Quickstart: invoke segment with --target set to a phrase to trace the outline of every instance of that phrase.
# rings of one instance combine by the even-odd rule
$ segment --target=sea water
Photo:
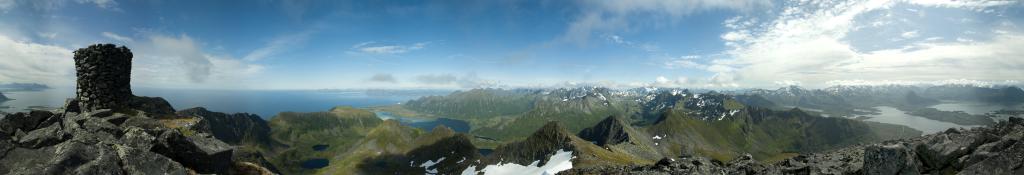
[[[343,91],[339,90],[331,91],[309,90],[191,90],[144,88],[133,88],[133,94],[140,96],[163,97],[177,110],[186,109],[194,107],[204,107],[211,111],[229,113],[238,113],[242,112],[256,114],[265,119],[269,119],[278,113],[287,111],[298,112],[308,112],[327,111],[336,106],[368,107],[398,104],[413,99],[428,95],[445,95],[444,91],[435,91],[420,93],[402,93],[398,95],[372,94],[361,90]],[[67,99],[73,97],[75,92],[74,88],[51,88],[39,91],[2,92],[6,97],[16,100],[0,102],[0,111],[11,112],[24,112],[32,108],[41,109],[62,107]]]

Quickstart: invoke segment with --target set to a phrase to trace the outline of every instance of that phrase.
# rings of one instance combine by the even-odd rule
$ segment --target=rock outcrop
[[[492,165],[502,163],[513,163],[521,165],[529,165],[536,161],[538,166],[542,166],[548,163],[548,159],[560,150],[565,151],[571,151],[574,157],[572,160],[574,167],[592,167],[619,166],[631,164],[637,164],[650,163],[651,161],[633,156],[624,152],[619,152],[597,146],[570,133],[559,122],[551,121],[546,124],[524,140],[499,146],[483,160],[483,164]]]
[[[197,107],[178,111],[176,114],[180,116],[194,116],[202,119],[196,127],[197,130],[210,132],[216,138],[229,144],[236,145],[247,144],[267,147],[271,146],[271,142],[270,135],[271,129],[265,120],[254,114],[242,113],[229,114],[218,112],[212,112],[202,107]]]
[[[232,149],[220,146],[225,144],[216,140],[198,141],[184,136],[176,130],[167,128],[145,126],[144,123],[157,123],[140,112],[133,114],[111,112],[108,108],[86,113],[81,113],[61,109],[54,113],[39,111],[9,114],[0,121],[0,153],[0,174],[151,174],[155,173],[186,174],[191,172],[227,174],[230,167],[217,162],[231,163],[230,156]],[[123,122],[126,120],[135,120],[139,122]],[[225,153],[228,157],[216,157]]]
[[[132,95],[129,85],[131,54],[127,48],[106,44],[98,44],[74,51],[78,77],[78,90],[76,98],[70,100],[61,108],[51,111],[37,111],[9,114],[0,119],[0,174],[197,174],[234,174],[244,172],[260,172],[261,168],[254,168],[243,163],[232,161],[232,155],[235,148],[206,133],[184,133],[174,121],[173,109],[163,98],[136,97]]]
[[[578,135],[582,139],[594,142],[596,145],[601,146],[612,145],[630,141],[632,136],[634,135],[630,133],[635,131],[615,116],[610,116],[600,122],[596,125],[590,128],[583,129]]]
[[[968,129],[950,129],[944,132],[913,138],[887,141],[875,144],[853,146],[821,153],[804,154],[768,164],[754,160],[747,154],[724,163],[699,157],[684,156],[673,158],[666,158],[652,165],[615,167],[575,168],[558,174],[1024,174],[1024,130],[1024,119],[1011,118],[991,126]]]
[[[532,135],[525,140],[520,142],[511,143],[497,147],[489,156],[493,158],[488,164],[492,164],[502,162],[509,162],[523,165],[527,165],[535,161],[540,161],[538,165],[544,165],[549,157],[557,152],[557,150],[564,150],[573,151],[578,150],[577,144],[573,144],[573,139],[574,135],[570,134],[559,122],[550,122],[538,130]],[[578,152],[573,153],[578,155]]]

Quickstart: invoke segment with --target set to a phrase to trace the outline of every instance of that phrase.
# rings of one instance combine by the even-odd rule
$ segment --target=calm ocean
[[[165,98],[176,110],[180,110],[194,107],[204,107],[212,111],[230,113],[236,113],[243,112],[256,114],[266,119],[285,111],[303,112],[326,111],[335,106],[369,107],[396,104],[427,95],[443,95],[449,93],[445,91],[388,91],[400,93],[375,93],[359,90],[348,91],[344,90],[321,91],[317,90],[182,90],[143,88],[133,88],[133,93],[140,96],[153,96]],[[37,106],[48,107],[60,107],[65,103],[65,99],[74,97],[74,88],[53,88],[39,91],[2,92],[4,95],[15,100],[0,102],[0,111],[11,112],[25,111],[29,107]]]

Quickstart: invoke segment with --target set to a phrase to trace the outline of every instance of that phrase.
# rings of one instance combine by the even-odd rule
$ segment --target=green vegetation
[[[574,166],[590,166],[647,164],[664,157],[694,154],[727,161],[747,152],[762,161],[780,160],[798,153],[819,151],[860,143],[920,135],[920,132],[903,126],[853,120],[838,117],[830,118],[813,115],[798,109],[779,111],[748,106],[730,95],[717,93],[692,94],[687,91],[662,91],[655,95],[636,94],[628,95],[612,95],[608,89],[592,88],[588,89],[561,89],[545,91],[478,89],[441,96],[424,97],[401,105],[374,107],[367,110],[348,107],[336,107],[327,112],[296,113],[284,112],[271,119],[271,139],[277,142],[287,144],[287,148],[274,150],[270,160],[286,174],[356,174],[375,173],[374,169],[387,169],[388,173],[420,174],[423,169],[408,164],[438,158],[437,154],[423,153],[444,148],[439,143],[461,145],[462,155],[472,157],[476,148],[495,148],[494,155],[485,159],[512,160],[520,160],[527,164],[535,160],[542,160],[559,148],[571,149],[578,158],[574,160]],[[629,142],[601,147],[578,137],[573,134],[595,125],[609,116],[622,116],[620,123],[630,130]],[[443,127],[427,133],[392,120],[382,121],[371,110],[405,117],[426,118],[446,117],[467,121],[471,126],[470,135],[460,134]],[[300,169],[301,162],[313,158],[327,158],[331,162],[328,167],[316,170]],[[324,151],[312,151],[311,146],[321,144],[331,145]],[[769,106],[775,106],[760,97],[744,97]]]
[[[360,139],[366,136],[374,128],[384,122],[373,113],[369,111],[347,107],[336,107],[327,112],[312,112],[308,113],[288,112],[283,112],[272,118],[269,122],[271,128],[271,139],[289,146],[281,150],[276,150],[270,155],[272,164],[278,165],[283,174],[310,174],[313,170],[302,169],[300,165],[303,161],[313,158],[329,158],[346,151]],[[329,145],[328,149],[323,151],[314,151],[311,147],[315,145]]]
[[[474,89],[467,91],[457,91],[447,96],[431,96],[409,101],[403,105],[407,108],[420,112],[443,116],[456,119],[472,119],[517,114],[527,111],[533,107],[534,96],[530,93],[525,91],[513,91],[497,89]]]
[[[826,118],[809,115],[800,110],[782,111],[775,111],[753,108],[748,108],[743,114],[717,121],[701,121],[682,113],[671,111],[665,114],[664,119],[660,122],[648,128],[647,132],[664,138],[655,141],[659,143],[658,148],[668,155],[697,154],[714,158],[723,161],[728,161],[743,153],[749,153],[759,160],[772,160],[789,153],[819,151],[847,145],[872,141],[877,141],[883,139],[867,124],[852,120],[840,118]]]

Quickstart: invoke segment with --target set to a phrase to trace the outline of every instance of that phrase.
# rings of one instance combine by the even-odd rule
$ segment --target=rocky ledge
[[[909,139],[893,140],[875,144],[854,146],[822,153],[805,154],[773,163],[765,163],[755,160],[749,155],[741,156],[729,162],[722,162],[702,157],[684,156],[673,158],[665,158],[652,165],[617,167],[607,167],[572,169],[558,174],[873,174],[1024,174],[1024,119],[1011,118],[991,126],[968,129],[950,129],[943,132]]]
[[[167,112],[161,109],[167,103],[160,99],[154,99],[157,103],[149,103],[146,110],[128,109],[116,111],[105,109],[81,112],[78,107],[78,103],[71,99],[63,108],[52,111],[37,111],[8,114],[0,119],[0,174],[246,174],[271,174],[269,170],[253,163],[231,161],[234,147],[212,137],[209,133],[185,133],[173,127],[175,119],[162,119],[155,116],[170,117],[156,114]]]

